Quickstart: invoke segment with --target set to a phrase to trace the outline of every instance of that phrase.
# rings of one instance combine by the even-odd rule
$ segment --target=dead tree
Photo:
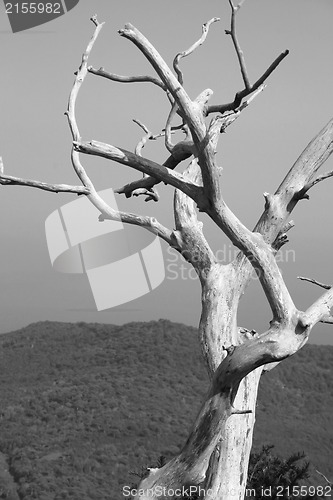
[[[161,468],[152,470],[139,486],[141,498],[173,498],[191,488],[191,494],[211,500],[241,499],[244,495],[254,422],[257,389],[261,374],[295,353],[307,342],[311,329],[319,322],[333,322],[330,312],[333,302],[333,289],[314,280],[302,278],[325,288],[325,292],[305,312],[297,309],[283,279],[275,258],[277,251],[288,241],[286,233],[293,225],[290,215],[297,203],[308,196],[309,189],[332,175],[333,171],[318,176],[317,171],[333,151],[333,119],[329,122],[309,144],[292,167],[274,194],[265,193],[265,208],[253,231],[245,227],[223,200],[220,179],[220,169],[215,159],[219,137],[261,91],[266,80],[289,52],[282,52],[254,84],[250,83],[243,54],[236,33],[236,16],[243,0],[237,6],[230,0],[231,26],[226,32],[231,38],[238,59],[244,86],[228,104],[209,104],[213,91],[207,88],[193,101],[184,88],[181,60],[194,52],[204,41],[212,24],[220,19],[214,18],[203,25],[201,38],[188,49],[178,53],[174,59],[172,71],[152,44],[130,23],[118,32],[133,43],[149,61],[157,76],[119,76],[87,65],[89,55],[103,24],[93,17],[94,33],[84,53],[69,98],[67,117],[73,141],[71,160],[81,185],[51,184],[5,175],[1,164],[0,183],[4,185],[25,185],[56,192],[70,192],[86,196],[100,212],[100,221],[117,220],[140,226],[156,234],[191,263],[198,275],[202,289],[202,312],[199,327],[199,340],[210,378],[210,386],[187,440],[179,454]],[[82,140],[75,115],[76,99],[81,86],[88,73],[121,82],[148,82],[159,87],[171,104],[164,131],[154,136],[139,120],[138,123],[145,132],[134,153],[102,142]],[[101,199],[81,162],[80,153],[103,157],[142,172],[143,177],[116,190],[127,197],[143,195],[147,201],[159,199],[155,185],[161,182],[174,187],[174,229],[169,229],[152,217],[114,211]],[[258,333],[237,326],[237,312],[240,299],[250,279],[254,267],[271,308],[272,318],[266,331]],[[224,264],[218,262],[204,235],[202,224],[198,219],[198,211],[207,214],[240,251],[232,263]],[[142,156],[142,149],[149,140],[158,137],[164,137],[168,156],[164,163],[157,163]],[[182,141],[173,142],[177,128],[186,134]],[[188,164],[182,173],[175,171],[176,167],[187,160]],[[177,118],[181,125],[174,125]]]

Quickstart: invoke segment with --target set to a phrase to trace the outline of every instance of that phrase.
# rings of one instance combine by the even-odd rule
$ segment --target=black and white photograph
[[[0,2],[1,119],[0,124],[0,498],[8,500],[252,500],[332,499],[333,474],[333,119],[333,0],[140,0],[50,0],[6,2]]]

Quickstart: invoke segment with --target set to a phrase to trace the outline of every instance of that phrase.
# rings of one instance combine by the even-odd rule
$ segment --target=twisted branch
[[[212,23],[220,21],[220,18],[214,17],[207,22],[202,25],[202,35],[199,40],[192,44],[190,48],[181,52],[176,55],[174,59],[173,64],[174,69],[177,74],[178,80],[182,86],[183,84],[183,74],[179,66],[180,59],[186,57],[194,52],[197,48],[203,44],[206,39],[210,26]]]
[[[243,99],[262,86],[267,79],[282,61],[289,53],[289,50],[286,50],[279,55],[257,81],[253,84],[250,83],[244,55],[238,40],[236,30],[236,17],[237,13],[243,4],[245,0],[241,0],[236,6],[233,2],[233,0],[229,0],[232,14],[231,17],[231,26],[229,30],[225,30],[226,34],[231,36],[235,50],[237,55],[244,84],[244,89],[236,93],[233,101],[227,104],[215,105],[211,105],[207,107],[206,114],[208,115],[215,112],[224,113],[228,111],[234,110],[239,107]]]

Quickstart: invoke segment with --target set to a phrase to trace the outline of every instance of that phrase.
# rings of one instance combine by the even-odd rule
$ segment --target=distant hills
[[[0,498],[11,500],[58,500],[63,499],[86,500],[117,500],[122,498],[122,487],[137,480],[129,472],[154,464],[160,455],[173,456],[184,442],[208,385],[208,379],[201,359],[196,328],[161,320],[147,323],[131,323],[121,326],[99,324],[43,322],[33,324],[18,331],[0,336],[0,402],[1,431],[0,436]],[[274,444],[276,452],[283,456],[304,450],[312,464],[313,478],[309,480],[318,483],[317,469],[333,480],[332,450],[333,446],[333,347],[308,345],[263,377],[260,387],[253,449],[258,450],[264,444]]]

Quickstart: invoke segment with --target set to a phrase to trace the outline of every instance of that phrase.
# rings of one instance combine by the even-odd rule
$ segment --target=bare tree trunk
[[[246,487],[248,463],[250,454],[255,416],[255,408],[259,381],[262,369],[260,368],[250,373],[233,387],[226,387],[223,393],[217,390],[214,374],[221,363],[234,346],[253,336],[247,330],[237,328],[237,316],[238,300],[234,296],[234,270],[232,266],[227,267],[216,264],[211,271],[201,275],[202,291],[202,313],[199,328],[199,339],[211,379],[210,386],[187,441],[179,455],[161,469],[154,471],[141,484],[139,488],[148,492],[139,498],[172,498],[173,492],[176,499],[178,491],[185,491],[193,496],[205,493],[207,499],[243,499]],[[229,396],[233,390],[235,396]],[[166,496],[160,496],[161,490]]]
[[[209,471],[208,480],[205,486],[206,491],[208,492],[205,498],[211,500],[220,498],[227,499],[232,498],[240,500],[244,498],[247,481],[247,475],[249,459],[252,446],[252,442],[255,419],[255,411],[258,386],[262,369],[259,368],[245,377],[240,384],[238,392],[235,401],[235,407],[245,411],[250,409],[253,413],[245,414],[237,414],[233,415],[228,419],[224,428],[223,436],[220,441],[217,456]]]

